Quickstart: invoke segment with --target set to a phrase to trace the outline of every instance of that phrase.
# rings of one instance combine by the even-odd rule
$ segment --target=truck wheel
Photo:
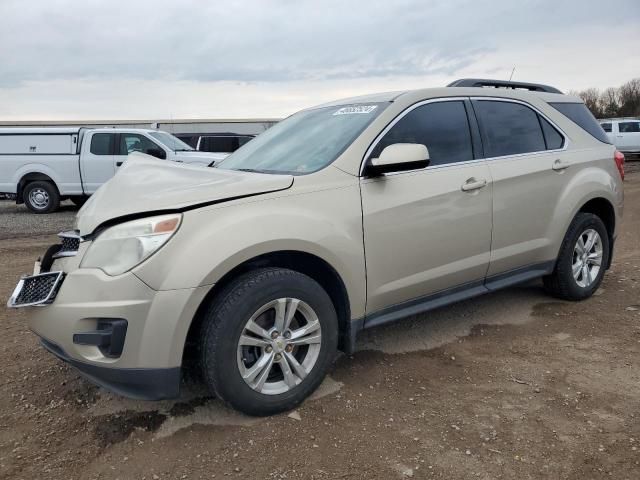
[[[26,185],[23,190],[23,197],[26,207],[34,213],[41,214],[53,212],[58,209],[60,202],[60,197],[56,187],[52,183],[45,181],[35,181]]]
[[[268,415],[292,409],[299,404],[319,386],[335,357],[338,337],[338,324],[336,312],[331,299],[321,286],[308,276],[291,270],[276,268],[263,268],[240,276],[223,289],[210,304],[205,314],[199,349],[200,365],[205,382],[213,393],[234,408],[250,415]]]
[[[598,216],[588,213],[578,213],[572,222],[563,241],[553,274],[543,278],[545,288],[553,296],[567,300],[582,300],[591,296],[601,284],[609,257],[609,237],[605,225]]]

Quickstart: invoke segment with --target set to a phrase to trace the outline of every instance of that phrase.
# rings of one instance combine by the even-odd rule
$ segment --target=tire
[[[571,223],[561,246],[554,270],[552,274],[543,278],[545,288],[549,294],[561,299],[576,301],[588,298],[599,288],[609,261],[609,236],[605,225],[598,216],[588,213],[578,213]],[[593,245],[586,254],[580,254],[578,243],[580,241],[589,248],[590,232],[597,232],[597,237]],[[586,262],[588,273],[583,269]],[[588,260],[593,255],[600,255],[595,258]],[[596,273],[593,267],[599,266]]]
[[[35,181],[27,184],[23,190],[23,199],[26,206],[32,213],[41,214],[50,213],[58,209],[60,202],[60,196],[56,187],[51,182],[43,181]]]
[[[297,406],[319,386],[336,356],[338,337],[338,321],[333,303],[323,288],[308,276],[291,270],[276,268],[264,268],[241,275],[222,290],[209,305],[204,315],[202,331],[199,340],[199,361],[203,379],[212,393],[234,408],[248,415],[263,416],[290,410]],[[276,307],[287,313],[294,312],[289,329],[284,329],[276,339],[272,338],[277,326],[274,322]],[[262,335],[245,329],[252,318],[261,328]],[[259,368],[259,362],[265,362],[269,368]],[[248,340],[251,345],[240,345],[241,335],[244,343]],[[305,329],[311,332],[296,339]],[[286,342],[299,342],[303,345],[293,345]],[[300,365],[305,369],[298,375]],[[285,380],[285,370],[290,372]],[[250,377],[246,382],[242,375]],[[252,377],[251,371],[259,373]],[[267,362],[273,357],[273,364]],[[292,356],[296,363],[289,361]]]
[[[85,203],[87,201],[88,197],[82,196],[73,196],[75,197],[70,197],[70,200],[78,207],[82,207]]]

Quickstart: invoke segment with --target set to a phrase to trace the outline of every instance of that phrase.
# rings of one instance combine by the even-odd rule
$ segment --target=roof
[[[518,99],[525,101],[533,97],[541,99],[547,102],[576,103],[583,103],[581,99],[577,97],[560,93],[552,93],[537,91],[530,91],[521,89],[486,87],[438,87],[415,90],[397,91],[380,93],[346,98],[312,107],[317,108],[354,104],[373,103],[391,102],[401,97],[413,97],[418,101],[422,99],[457,96],[464,97],[485,96],[500,97]]]

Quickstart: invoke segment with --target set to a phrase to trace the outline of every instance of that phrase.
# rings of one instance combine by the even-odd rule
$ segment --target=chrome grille
[[[13,294],[8,303],[8,307],[22,307],[52,303],[63,279],[63,272],[49,272],[43,274],[21,278]]]
[[[81,238],[78,231],[66,231],[58,234],[58,236],[61,240],[61,249],[52,257],[55,258],[73,256],[75,256],[78,251],[81,240]]]

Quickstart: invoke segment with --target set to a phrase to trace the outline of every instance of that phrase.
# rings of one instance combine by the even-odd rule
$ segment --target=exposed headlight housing
[[[133,268],[141,263],[162,247],[174,234],[179,228],[182,218],[182,214],[171,214],[140,219],[127,222],[110,227],[100,233],[90,246],[81,263],[81,267],[90,268],[98,268],[111,276],[119,275]]]

